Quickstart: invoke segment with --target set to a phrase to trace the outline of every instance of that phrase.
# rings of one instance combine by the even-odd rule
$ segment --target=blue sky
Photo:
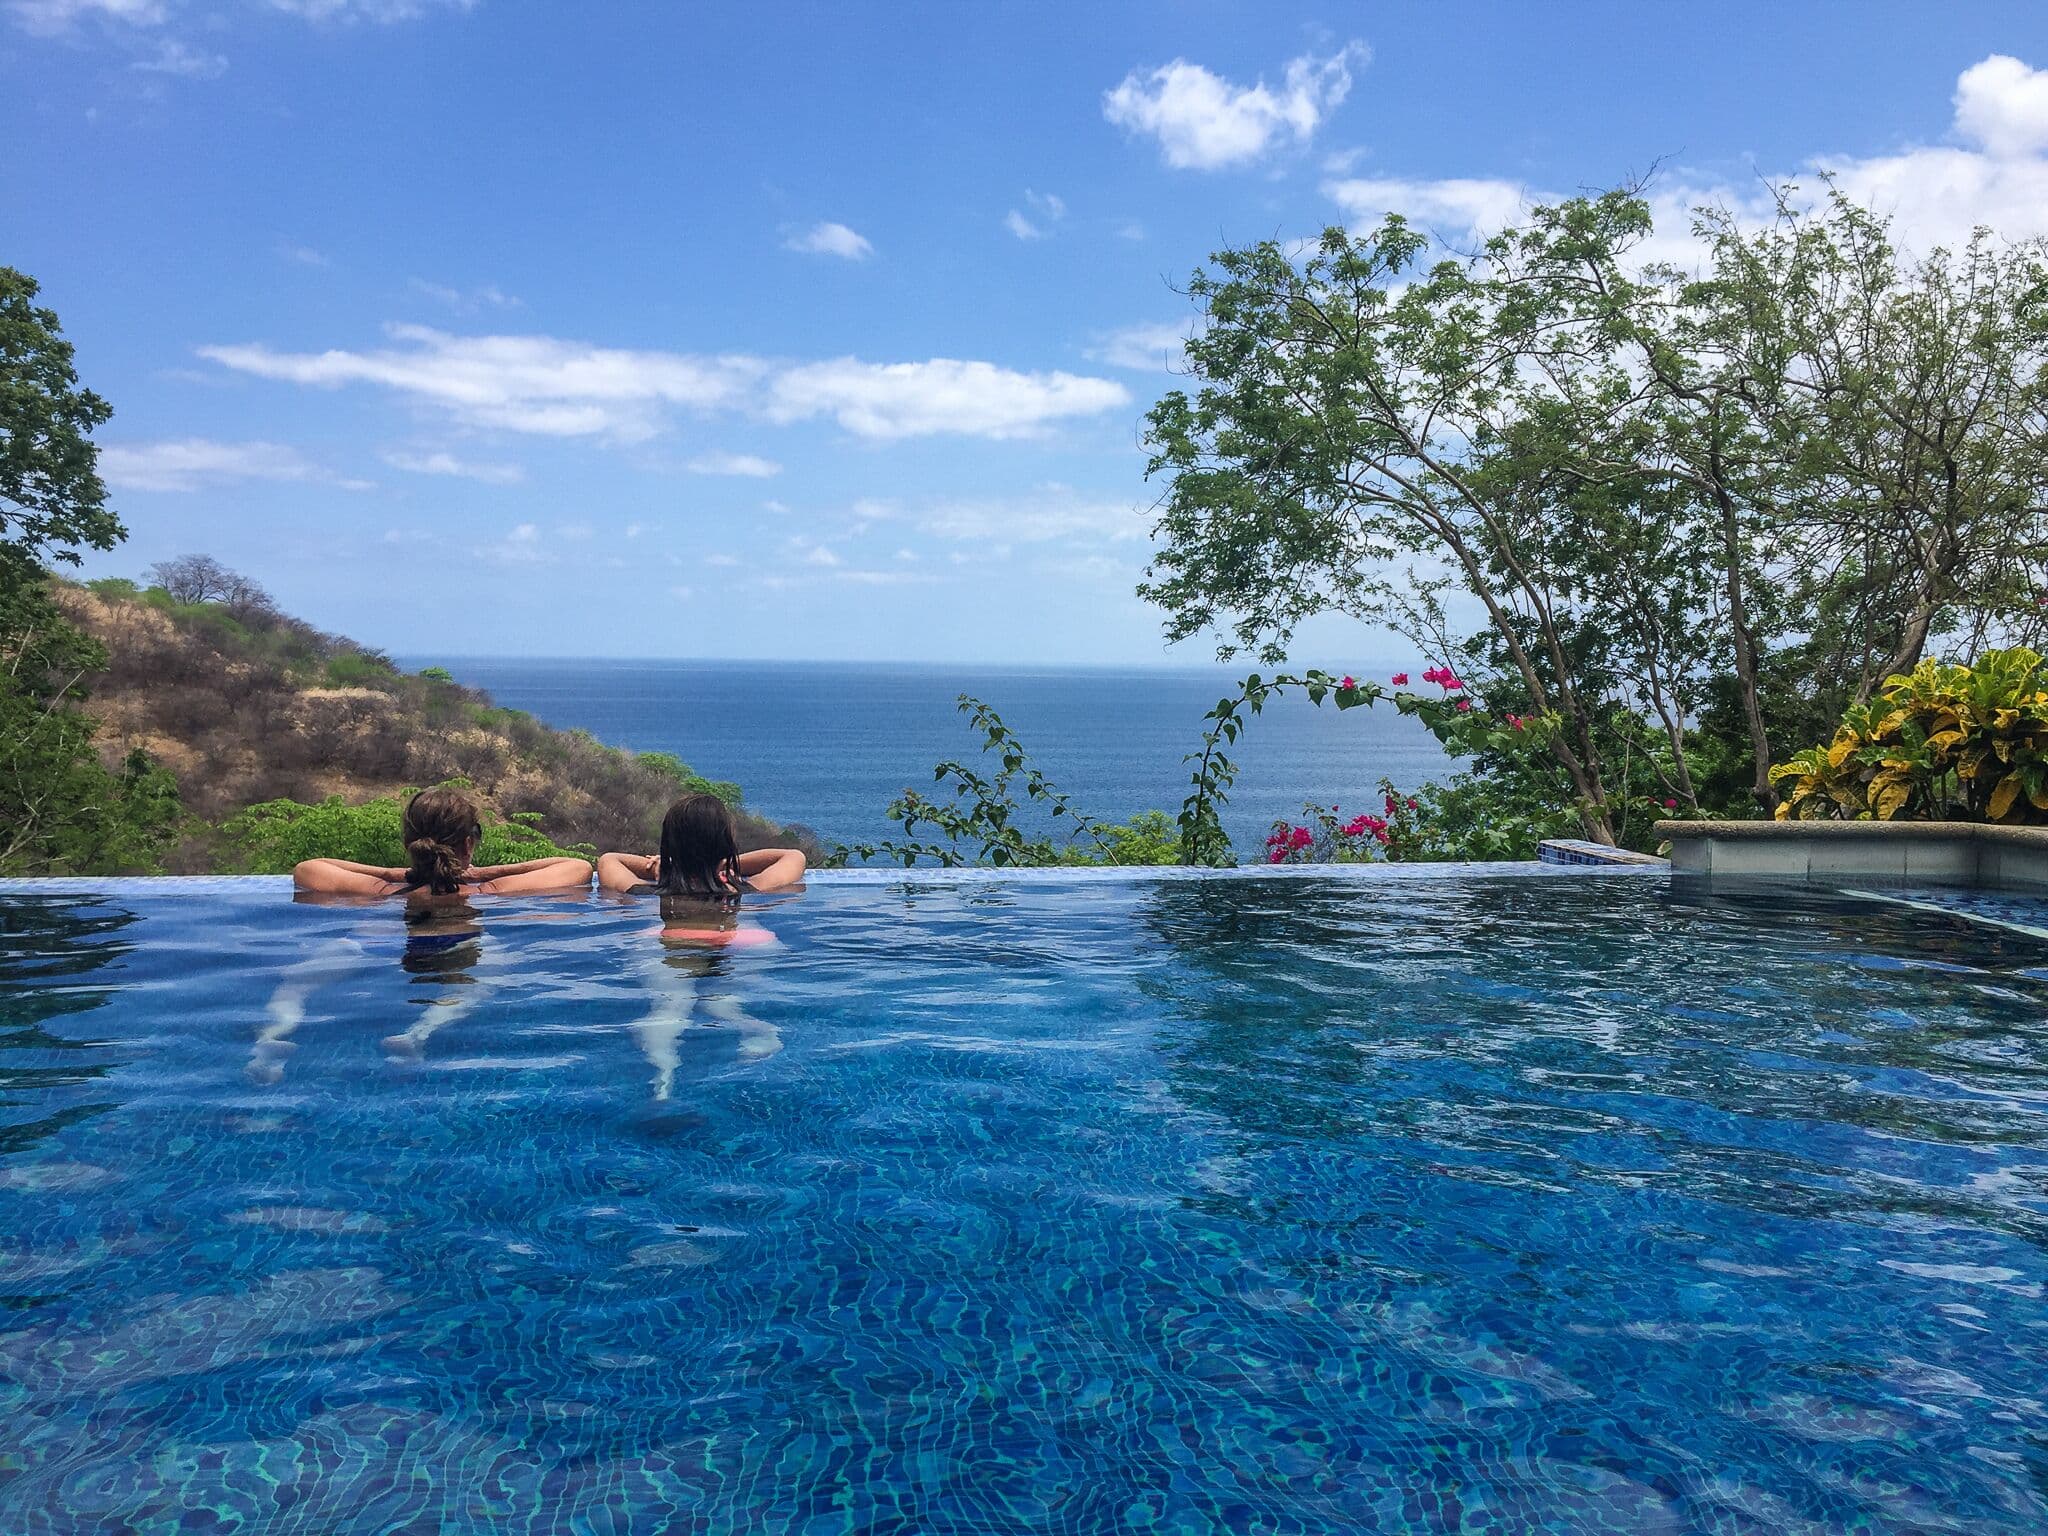
[[[84,378],[114,403],[104,467],[132,537],[91,573],[137,573],[157,558],[203,549],[260,578],[293,612],[397,652],[1130,663],[1207,660],[1206,645],[1164,651],[1156,614],[1131,593],[1148,549],[1140,423],[1188,310],[1172,287],[1221,243],[1306,234],[1398,205],[1452,240],[1508,217],[1529,197],[1607,185],[1656,164],[1661,229],[1701,197],[1753,206],[1762,181],[1827,166],[1924,244],[1985,221],[2014,236],[2047,232],[2048,11],[2037,4],[963,5],[546,5],[527,0],[0,0],[1,260],[35,274],[77,345]],[[1343,663],[1391,653],[1386,639],[1333,619],[1304,631],[1300,659]]]

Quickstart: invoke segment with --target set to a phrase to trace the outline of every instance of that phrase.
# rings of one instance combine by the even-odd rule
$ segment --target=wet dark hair
[[[662,823],[656,884],[666,895],[684,895],[716,900],[737,900],[743,889],[738,869],[737,827],[731,809],[715,795],[700,793],[682,797],[669,808]]]
[[[468,865],[481,836],[480,814],[473,800],[457,791],[438,787],[417,793],[409,802],[404,813],[403,835],[410,868],[406,884],[436,894],[451,894],[459,890],[459,877]]]

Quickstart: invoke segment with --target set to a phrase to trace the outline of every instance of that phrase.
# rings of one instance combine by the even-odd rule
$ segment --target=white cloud
[[[450,10],[466,12],[474,8],[478,0],[266,0],[270,8],[317,23],[332,22],[348,23],[357,21],[384,24],[413,20],[433,12]]]
[[[1811,207],[1823,197],[1825,176],[1850,198],[1891,219],[1894,236],[1909,251],[1963,244],[1979,226],[2012,240],[2048,235],[2048,73],[2004,55],[1992,55],[1962,72],[1955,86],[1952,131],[1959,144],[1922,144],[1875,156],[1827,155],[1740,186],[1673,173],[1648,191],[1657,232],[1636,252],[1639,259],[1694,266],[1701,254],[1690,228],[1696,207],[1722,206],[1751,224],[1768,219],[1775,212],[1768,185],[1797,184],[1796,201]],[[1326,182],[1324,190],[1352,220],[1375,221],[1387,210],[1402,212],[1449,241],[1473,238],[1514,220],[1529,203],[1556,200],[1556,193],[1495,178],[1441,180],[1355,179]]]
[[[1060,543],[1075,547],[1111,545],[1144,538],[1150,526],[1150,515],[1132,500],[1083,496],[1067,485],[1049,483],[1017,495],[944,498],[908,505],[865,497],[852,508],[861,526],[879,523],[906,524],[929,536],[951,543],[986,545],[1007,554],[1010,544]],[[919,556],[907,547],[896,550],[896,560],[915,563]]]
[[[713,552],[702,557],[702,563],[708,566],[718,568],[736,568],[742,563],[737,557],[725,553]]]
[[[609,348],[533,335],[457,336],[415,324],[388,327],[394,346],[365,351],[283,352],[261,344],[202,347],[199,355],[235,371],[310,387],[377,386],[445,411],[469,425],[551,436],[592,436],[630,442],[654,436],[670,409],[755,415],[780,424],[826,416],[857,436],[885,440],[945,433],[1001,439],[1033,436],[1057,421],[1127,405],[1130,394],[1114,381],[1059,372],[1025,373],[980,361],[945,359],[883,365],[847,358],[791,366],[748,356],[709,356]],[[766,460],[724,472],[759,473]]]
[[[408,284],[413,290],[442,304],[456,313],[473,314],[485,309],[500,310],[522,308],[522,301],[492,285],[483,285],[469,289],[462,289],[413,277]]]
[[[821,222],[785,241],[786,248],[808,254],[827,255],[850,260],[862,260],[873,254],[873,247],[868,240],[845,224],[834,222]]]
[[[947,359],[876,365],[850,357],[792,367],[772,381],[768,410],[770,418],[784,423],[826,414],[854,435],[883,440],[947,433],[1002,439],[1033,436],[1060,419],[1094,414],[1128,404],[1129,392],[1115,382],[1058,372],[1025,374],[984,362]]]
[[[516,525],[500,543],[481,548],[475,552],[481,557],[499,564],[515,566],[532,566],[555,563],[556,555],[546,548],[540,530],[536,524],[528,522]]]
[[[813,545],[802,556],[804,564],[815,567],[834,568],[843,565],[841,558],[830,549],[822,545]]]
[[[168,15],[163,0],[7,0],[5,7],[23,29],[37,35],[55,35],[67,31],[86,18],[123,23],[134,26],[154,26],[162,23]]]
[[[1182,362],[1185,345],[1195,324],[1191,319],[1179,322],[1135,324],[1102,334],[1083,354],[1091,359],[1115,367],[1138,371],[1175,371]]]
[[[868,586],[895,586],[931,584],[939,579],[935,576],[922,572],[893,569],[844,569],[831,572],[831,579],[839,583]]]
[[[1262,79],[1252,86],[1240,86],[1182,58],[1148,71],[1133,71],[1102,99],[1105,118],[1130,132],[1156,138],[1165,162],[1174,168],[1212,170],[1252,163],[1285,139],[1304,144],[1349,92],[1353,64],[1363,67],[1371,55],[1362,43],[1353,42],[1326,58],[1304,55],[1287,63],[1282,86],[1276,91]]]
[[[777,462],[755,455],[721,452],[710,452],[693,457],[685,466],[689,472],[704,475],[770,478],[780,473],[782,466]]]
[[[365,482],[336,478],[288,446],[263,441],[223,442],[200,437],[152,442],[104,445],[99,454],[99,470],[107,483],[119,489],[164,492],[193,492],[204,486],[242,480],[329,482],[351,489],[367,489]]]
[[[1036,219],[1015,208],[1010,209],[1004,219],[1004,227],[1019,240],[1040,240],[1050,233],[1050,226],[1064,219],[1067,210],[1064,200],[1055,194],[1039,192],[1026,188],[1023,199]]]
[[[1145,537],[1149,526],[1148,516],[1132,502],[1113,498],[1083,498],[1064,485],[1046,485],[1024,495],[986,498],[959,498],[941,501],[912,514],[918,528],[929,535],[952,542],[1035,543],[1053,542],[1121,542]]]
[[[1352,178],[1325,183],[1323,190],[1353,223],[1375,224],[1388,213],[1397,213],[1448,244],[1488,235],[1516,219],[1523,210],[1528,192],[1518,183],[1492,178],[1453,178],[1438,180]]]
[[[472,479],[486,484],[507,485],[518,483],[524,479],[524,470],[520,465],[462,460],[444,451],[419,453],[395,450],[382,455],[384,462],[397,469],[416,474]]]
[[[331,258],[315,248],[283,240],[278,247],[278,254],[284,259],[301,265],[322,268],[331,266]]]
[[[168,0],[0,0],[0,6],[27,32],[48,37],[68,32],[88,18],[138,28],[159,27],[169,21],[174,7]],[[314,22],[365,22],[383,24],[407,21],[440,11],[468,12],[478,0],[261,0],[266,8]],[[174,42],[158,54],[156,62],[136,65],[167,73],[209,76],[219,74],[226,62]]]
[[[280,352],[259,344],[202,347],[199,354],[228,368],[265,378],[327,389],[365,382],[431,403],[477,425],[550,436],[605,436],[623,440],[645,439],[659,429],[661,407],[707,410],[738,406],[764,367],[757,360],[606,348],[540,336],[458,337],[423,326],[395,325],[388,332],[397,346],[373,351]]]
[[[842,568],[812,571],[767,573],[754,578],[753,585],[769,591],[787,591],[823,582],[838,585],[884,587],[932,584],[940,578],[925,572],[896,569]]]
[[[1965,70],[1958,79],[1954,97],[1956,132],[1965,139],[1976,142],[1993,155],[2007,157],[2036,154],[2048,147],[2048,71],[2032,69],[2015,57],[1994,54]]]
[[[1110,585],[1130,589],[1135,588],[1142,576],[1141,568],[1100,552],[1042,558],[1034,562],[1031,567],[1034,572],[1066,581]]]
[[[176,39],[169,38],[161,40],[155,52],[135,61],[130,67],[136,71],[202,79],[216,78],[226,71],[229,62],[224,56],[194,49]]]

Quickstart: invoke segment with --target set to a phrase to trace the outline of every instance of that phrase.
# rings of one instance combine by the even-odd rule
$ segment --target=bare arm
[[[513,865],[474,869],[470,873],[485,877],[478,888],[484,892],[497,894],[582,888],[589,886],[593,868],[587,860],[571,857],[555,857]]]
[[[654,883],[658,877],[658,861],[655,857],[609,852],[600,857],[596,867],[598,884],[602,889],[621,892],[631,891],[641,885]]]
[[[494,881],[569,865],[582,865],[588,870],[588,861],[568,856],[552,856],[518,863],[492,866],[471,865],[466,872],[467,877],[482,881]]]
[[[787,889],[800,883],[807,867],[806,857],[802,851],[795,849],[761,849],[739,854],[737,862],[738,871],[756,891],[771,891]]]
[[[385,895],[402,884],[408,870],[366,865],[338,859],[317,858],[301,862],[293,871],[294,886],[302,891],[326,894]]]

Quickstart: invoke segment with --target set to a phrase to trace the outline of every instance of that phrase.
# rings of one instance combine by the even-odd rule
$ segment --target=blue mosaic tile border
[[[1223,869],[1164,867],[1091,867],[1004,869],[977,867],[959,869],[879,867],[811,871],[806,882],[821,886],[892,886],[911,880],[921,885],[1000,883],[1117,884],[1172,881],[1312,879],[1395,884],[1481,878],[1549,878],[1591,875],[1644,876],[1665,874],[1663,865],[1566,864],[1540,861],[1502,861],[1465,863],[1245,866]],[[242,895],[290,892],[289,876],[158,876],[154,877],[0,877],[0,894]]]
[[[1624,867],[1651,868],[1668,871],[1668,861],[1592,842],[1573,839],[1548,839],[1539,843],[1538,861],[1557,865],[1581,867]]]

